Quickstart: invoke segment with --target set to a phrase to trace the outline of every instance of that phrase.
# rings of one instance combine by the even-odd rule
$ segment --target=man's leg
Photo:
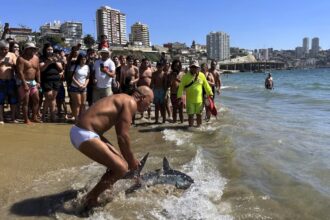
[[[192,127],[193,125],[194,119],[194,115],[193,114],[189,114],[188,117],[188,121],[189,127]]]
[[[0,123],[2,123],[3,125],[4,121],[3,113],[4,111],[4,105],[0,105]]]
[[[100,194],[108,188],[110,188],[116,181],[124,176],[128,171],[128,165],[121,155],[109,144],[107,144],[100,139],[95,138],[88,141],[84,142],[80,145],[79,150],[84,154],[93,160],[105,166],[112,171],[107,171],[102,177],[100,181],[96,185],[86,196],[86,200],[87,204],[86,205],[90,208],[97,205],[97,199]]]
[[[196,114],[197,118],[197,127],[200,127],[202,123],[202,115],[200,114]]]

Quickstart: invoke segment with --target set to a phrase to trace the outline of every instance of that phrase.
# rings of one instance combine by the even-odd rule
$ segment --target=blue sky
[[[2,2],[0,18],[1,23],[9,22],[13,28],[20,24],[28,26],[35,30],[45,23],[56,20],[65,21],[70,20],[83,22],[83,28],[84,34],[95,34],[95,27],[94,22],[96,10],[101,6],[106,5],[119,10],[127,15],[127,34],[130,33],[130,26],[137,21],[141,21],[149,26],[151,40],[152,44],[160,44],[177,41],[191,45],[192,40],[202,44],[206,44],[206,35],[212,31],[223,31],[229,34],[231,39],[230,46],[250,49],[267,48],[272,47],[276,49],[292,49],[302,45],[302,38],[307,37],[320,37],[320,46],[324,49],[330,49],[330,1],[326,0],[201,0],[122,0],[82,0],[78,1],[68,0],[11,0]]]

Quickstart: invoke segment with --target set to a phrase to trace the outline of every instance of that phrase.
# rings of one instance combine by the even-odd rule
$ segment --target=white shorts
[[[87,130],[81,128],[75,125],[74,124],[70,131],[70,136],[71,142],[76,149],[79,149],[80,144],[88,140],[95,138],[100,138],[100,136],[94,132]]]

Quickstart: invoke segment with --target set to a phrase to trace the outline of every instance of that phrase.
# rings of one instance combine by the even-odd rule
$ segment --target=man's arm
[[[127,162],[130,170],[136,170],[138,166],[138,162],[134,156],[132,151],[131,150],[131,145],[129,133],[129,129],[132,121],[132,115],[131,111],[132,111],[129,106],[124,106],[117,120],[118,121],[115,127],[119,147],[121,152],[123,156]]]

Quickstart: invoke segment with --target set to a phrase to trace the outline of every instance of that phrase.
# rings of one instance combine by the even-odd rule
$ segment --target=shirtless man
[[[147,58],[143,58],[139,70],[139,81],[137,82],[137,86],[146,86],[150,87],[151,83],[152,73],[152,71],[150,67],[150,63],[148,59]],[[150,119],[151,115],[151,107],[149,107],[147,111],[148,113],[148,119]],[[141,117],[143,118],[143,112]]]
[[[163,72],[164,67],[164,63],[161,62],[157,62],[157,71],[152,74],[151,88],[153,89],[154,95],[155,96],[154,100],[155,108],[155,124],[160,123],[158,122],[159,116],[159,110],[161,113],[161,117],[162,115],[163,121],[161,122],[165,123],[166,119],[166,118],[165,97],[167,88],[166,87],[167,83],[166,78],[167,80],[167,75]]]
[[[39,59],[36,55],[38,48],[32,43],[26,43],[22,56],[18,58],[17,63],[17,69],[19,77],[22,82],[22,84],[19,89],[20,96],[22,103],[23,111],[24,123],[29,124],[31,123],[28,117],[28,112],[29,100],[31,97],[32,103],[32,121],[38,123],[42,122],[37,118],[38,109],[39,105],[39,98],[40,78]]]
[[[9,44],[6,40],[1,40],[0,43],[0,124],[4,124],[4,119],[3,115],[4,109],[5,99],[8,98],[8,103],[10,104],[11,112],[11,121],[16,122],[15,118],[16,104],[18,103],[16,82],[14,76],[14,72],[16,63],[16,59],[17,59],[14,53],[9,52]]]
[[[220,73],[216,68],[217,64],[218,63],[214,60],[211,61],[211,66],[209,70],[210,74],[211,72],[215,81],[215,88],[217,92],[217,94],[220,94],[221,84],[221,80]]]
[[[271,73],[269,73],[265,80],[265,88],[268,89],[275,89],[273,88],[274,86],[273,79]]]
[[[181,101],[180,104],[177,100],[177,93],[180,82],[182,77],[185,73],[181,71],[182,69],[182,65],[180,61],[178,60],[173,60],[171,68],[172,70],[170,74],[169,80],[170,92],[171,92],[170,97],[172,105],[172,111],[173,123],[176,123],[177,117],[177,112],[179,112],[179,114],[180,122],[183,123],[183,104]]]
[[[131,145],[129,133],[129,129],[132,121],[132,116],[138,111],[140,112],[145,111],[153,100],[153,93],[149,87],[141,86],[134,90],[131,96],[124,94],[118,94],[101,99],[89,108],[72,128],[70,132],[71,141],[75,148],[90,158],[107,167],[108,169],[99,182],[85,197],[85,207],[87,210],[98,205],[97,199],[101,193],[112,186],[116,181],[124,176],[128,171],[137,169],[139,162],[134,156],[131,150]],[[116,150],[110,142],[104,138],[103,134],[114,126],[116,132],[120,153]]]
[[[131,95],[134,90],[136,87],[139,80],[139,71],[137,67],[133,65],[134,61],[133,57],[129,55],[126,59],[127,60],[127,64],[125,67],[121,68],[121,72],[120,83],[121,91],[126,94]]]

